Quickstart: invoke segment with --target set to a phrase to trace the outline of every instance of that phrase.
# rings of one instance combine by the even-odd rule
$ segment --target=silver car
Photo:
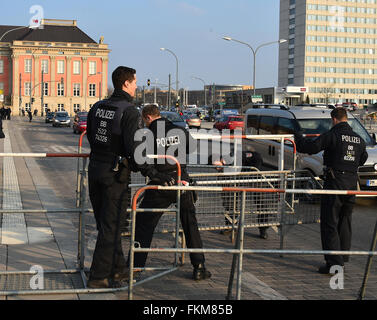
[[[331,110],[327,109],[311,107],[293,107],[289,108],[281,106],[282,107],[267,107],[250,109],[246,112],[245,121],[245,134],[253,135],[293,134],[299,130],[302,130],[304,134],[321,134],[330,130],[332,125],[331,116]],[[377,189],[377,151],[376,140],[374,136],[372,137],[359,121],[350,112],[348,114],[349,123],[353,130],[363,138],[367,147],[368,159],[364,166],[359,168],[359,184],[361,189],[366,190]],[[260,153],[263,159],[263,164],[269,166],[276,168],[278,167],[280,148],[280,142],[271,140],[244,140],[244,151],[255,151]],[[307,169],[316,176],[321,176],[323,173],[323,151],[317,154],[312,155],[297,153],[296,169]],[[284,159],[284,167],[289,170],[293,168],[293,148],[288,141],[284,147],[285,152]]]

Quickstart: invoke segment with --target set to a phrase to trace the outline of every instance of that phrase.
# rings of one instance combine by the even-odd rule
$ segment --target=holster
[[[118,172],[117,170],[116,178],[119,183],[127,183],[130,181],[130,177],[131,171],[129,167],[128,161],[126,158],[122,158],[119,161]]]
[[[195,204],[197,202],[198,198],[197,192],[193,190],[192,192],[193,202]],[[197,184],[194,180],[190,179],[190,184],[193,186],[197,186]]]

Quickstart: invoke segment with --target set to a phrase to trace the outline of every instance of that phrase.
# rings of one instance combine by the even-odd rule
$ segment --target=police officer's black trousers
[[[192,192],[188,191],[181,194],[180,219],[188,248],[202,248],[202,243],[195,214],[195,205],[194,207]],[[141,247],[146,248],[150,247],[154,231],[163,213],[144,212],[136,214],[136,226],[135,241],[140,243]],[[177,191],[147,190],[141,203],[139,208],[168,208],[171,204],[176,202],[177,196]],[[144,267],[147,259],[147,253],[135,253],[134,266],[137,267]],[[190,253],[190,259],[193,266],[203,263],[205,259],[203,254],[195,253]]]
[[[323,250],[343,251],[348,251],[351,249],[352,229],[352,213],[355,202],[355,196],[323,195],[321,201],[321,224],[320,222],[322,246]],[[357,175],[350,173],[341,173],[335,172],[335,179],[331,177],[327,177],[324,185],[324,189],[329,190],[357,190]],[[328,265],[344,265],[344,262],[348,262],[349,256],[347,255],[325,255],[325,259]]]
[[[90,279],[102,279],[112,277],[114,273],[121,273],[126,272],[126,263],[121,246],[120,227],[121,216],[126,214],[127,206],[128,183],[118,183],[115,177],[116,173],[112,171],[112,165],[91,160],[89,166],[88,172],[89,178],[89,194],[92,204],[98,232],[97,240],[90,272]]]

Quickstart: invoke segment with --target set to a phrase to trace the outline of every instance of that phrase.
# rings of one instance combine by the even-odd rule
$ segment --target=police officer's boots
[[[204,264],[194,265],[193,275],[193,279],[197,281],[208,279],[211,277],[211,273],[206,269]]]

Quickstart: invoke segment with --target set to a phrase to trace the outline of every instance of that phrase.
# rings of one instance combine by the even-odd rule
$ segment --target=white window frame
[[[24,85],[24,96],[30,96],[31,90],[31,83],[29,82],[25,82]]]
[[[49,70],[48,60],[47,59],[43,59],[41,63],[41,72],[42,70],[44,74],[48,74]]]
[[[4,72],[4,60],[0,59],[0,74],[3,74]]]
[[[64,66],[65,68],[64,60],[57,60],[57,73],[60,74],[64,74]]]
[[[96,84],[89,84],[89,97],[95,97],[96,95]]]
[[[25,66],[24,64],[24,72],[27,73],[31,73],[32,65],[32,59],[25,59],[24,62]]]
[[[82,63],[78,60],[74,60],[73,63],[73,74],[78,75],[80,74],[81,64]]]
[[[57,84],[57,96],[64,96],[64,84],[63,84],[59,82]]]
[[[44,82],[43,85],[43,94],[44,96],[48,96],[49,94],[49,84],[48,82]]]
[[[73,96],[76,97],[80,97],[81,95],[81,84],[79,83],[74,83],[73,86]]]
[[[74,104],[74,112],[79,112],[81,109],[81,105],[79,104]]]
[[[96,61],[89,61],[89,74],[92,75],[96,74],[96,65],[97,67]]]
[[[64,106],[64,104],[59,103],[57,106],[57,111],[65,111]]]

